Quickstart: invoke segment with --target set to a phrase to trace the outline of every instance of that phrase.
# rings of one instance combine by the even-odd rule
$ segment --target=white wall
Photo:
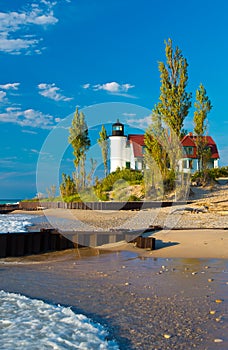
[[[126,162],[130,161],[131,160],[127,158],[128,154],[126,147],[127,137],[125,136],[111,136],[109,137],[110,143],[110,172],[111,172],[115,171],[118,167],[123,168],[127,167],[126,166]]]

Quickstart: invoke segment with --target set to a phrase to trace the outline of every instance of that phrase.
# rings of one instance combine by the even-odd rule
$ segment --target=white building
[[[193,135],[194,134],[190,132],[190,133],[184,136],[181,142],[182,146],[183,146],[184,156],[181,163],[180,170],[185,172],[189,172],[193,173],[199,170],[199,160],[197,157],[197,136]],[[208,163],[208,168],[218,168],[219,155],[216,143],[214,141],[211,136],[205,136],[203,137],[206,147],[210,150],[211,154],[211,158]]]
[[[144,154],[144,134],[134,134],[124,135],[124,125],[118,121],[112,125],[112,135],[108,137],[110,141],[110,172],[114,171],[118,168],[128,168],[138,170],[142,170],[143,166]],[[180,171],[193,173],[199,169],[199,166],[196,152],[197,148],[196,143],[196,137],[191,132],[182,139],[181,143],[183,147],[183,159],[179,162],[180,166]],[[219,155],[216,144],[213,139],[209,136],[205,136],[206,145],[211,151],[211,158],[208,165],[209,168],[217,168],[218,166]]]
[[[124,135],[124,125],[118,121],[112,125],[112,134],[109,138],[110,142],[110,172],[114,171],[118,168],[128,168],[138,170],[142,170],[143,166],[143,160],[144,138],[144,134],[140,135],[130,134],[128,136]]]

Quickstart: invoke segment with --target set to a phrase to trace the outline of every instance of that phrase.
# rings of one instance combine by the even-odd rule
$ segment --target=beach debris
[[[224,301],[221,299],[216,299],[215,302],[218,303],[222,303]]]
[[[221,316],[216,318],[215,319],[216,322],[220,322],[221,320]]]
[[[210,313],[212,315],[213,315],[217,312],[214,310],[210,310],[209,314]]]
[[[129,282],[125,282],[125,286],[127,286],[131,284]]]
[[[189,212],[198,214],[199,213],[206,213],[208,210],[209,209],[205,206],[204,206],[201,208],[186,207],[184,208],[178,208],[172,211],[171,214],[173,214],[177,212],[184,211],[189,211]]]
[[[206,265],[204,268],[207,269],[210,267]]]
[[[209,277],[208,282],[213,282],[215,280],[211,278],[210,279]]]
[[[198,273],[196,272],[192,272],[192,275],[196,275]]]
[[[171,338],[171,335],[169,334],[165,334],[163,335],[165,339],[167,339]]]
[[[215,344],[216,343],[220,343],[223,342],[223,339],[218,338],[214,339]]]
[[[123,264],[122,269],[125,269],[127,267],[124,265]]]

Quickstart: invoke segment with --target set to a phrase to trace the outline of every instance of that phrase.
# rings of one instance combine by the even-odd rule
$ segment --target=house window
[[[184,169],[193,169],[193,160],[191,159],[187,159],[183,160],[183,161],[182,165]]]
[[[183,160],[183,161],[182,165],[184,169],[187,169],[188,168],[188,164],[187,160]]]
[[[129,169],[130,169],[130,162],[126,162],[126,168]]]
[[[184,147],[184,150],[185,154],[189,155],[193,155],[193,147]]]

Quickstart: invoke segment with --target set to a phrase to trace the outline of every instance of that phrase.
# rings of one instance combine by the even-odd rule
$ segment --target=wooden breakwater
[[[29,232],[12,233],[8,233],[0,234],[0,258],[13,257],[18,257],[27,255],[38,254],[47,252],[51,251],[55,251],[67,249],[74,248],[74,243],[60,234],[58,231],[51,229],[44,229],[39,232],[35,232],[27,233]]]
[[[7,214],[15,210],[19,209],[19,204],[0,204],[0,214]]]
[[[53,209],[71,209],[94,210],[136,210],[156,208],[183,205],[193,203],[190,201],[186,202],[182,201],[177,202],[167,201],[139,201],[117,202],[111,201],[107,202],[103,201],[99,202],[73,202],[69,203],[61,202],[49,202],[42,201],[38,202],[19,202],[19,209],[26,210]]]
[[[0,258],[13,257],[19,257],[29,255],[38,254],[55,251],[59,251],[68,249],[86,247],[100,247],[106,244],[112,244],[124,240],[128,242],[134,243],[137,247],[142,248],[155,249],[155,239],[150,237],[142,237],[143,232],[148,235],[155,232],[158,228],[153,228],[142,231],[140,230],[127,231],[129,230],[105,231],[77,231],[65,232],[62,235],[57,229],[43,229],[39,232],[6,233],[0,235]]]

